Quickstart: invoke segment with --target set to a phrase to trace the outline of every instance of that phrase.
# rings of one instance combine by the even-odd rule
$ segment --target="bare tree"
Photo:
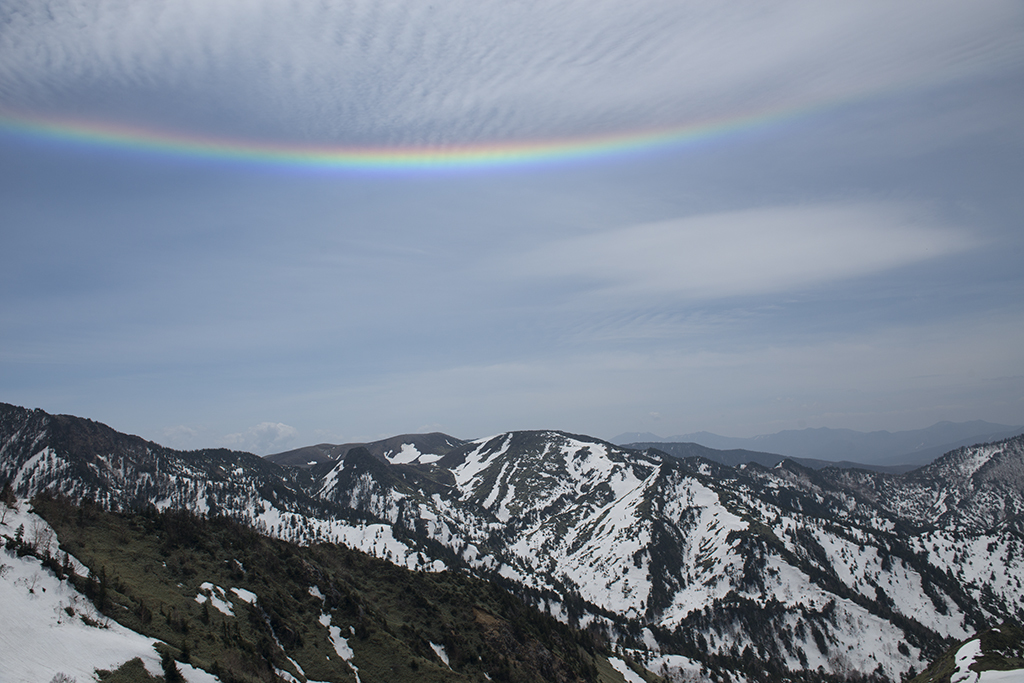
[[[3,508],[0,512],[0,524],[5,524],[5,520],[7,515],[10,510],[16,510],[16,499],[9,481],[4,483],[1,491],[0,489],[0,503],[3,503]]]
[[[32,523],[29,538],[29,545],[37,556],[43,558],[49,557],[54,535],[53,529],[41,519],[35,519]]]

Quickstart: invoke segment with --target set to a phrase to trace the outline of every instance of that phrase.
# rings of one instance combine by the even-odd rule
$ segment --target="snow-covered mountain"
[[[9,478],[22,496],[47,488],[116,505],[151,504],[225,513],[272,535],[301,542],[330,539],[416,569],[458,568],[498,582],[565,621],[588,628],[627,649],[651,668],[681,675],[700,667],[762,681],[802,670],[809,677],[866,675],[898,680],[912,668],[919,671],[950,644],[1006,618],[1024,619],[1024,520],[1024,436],[950,452],[924,469],[901,475],[838,469],[813,470],[788,461],[772,468],[754,463],[733,468],[701,458],[676,459],[656,450],[632,450],[588,437],[553,431],[512,432],[457,445],[438,458],[388,458],[357,446],[327,463],[304,469],[282,468],[246,454],[221,451],[174,452],[84,420],[6,406],[0,413],[0,479]]]

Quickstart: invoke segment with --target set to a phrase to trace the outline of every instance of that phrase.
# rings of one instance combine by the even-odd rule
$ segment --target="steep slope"
[[[991,444],[983,444],[950,452],[929,465],[901,476],[887,476],[855,471],[825,470],[824,475],[837,486],[854,492],[875,507],[880,508],[901,521],[920,528],[935,527],[981,532],[996,528],[1024,512],[1024,435]]]
[[[202,519],[183,512],[109,513],[94,505],[74,506],[63,500],[40,497],[33,506],[53,527],[41,521],[24,501],[0,531],[10,551],[0,578],[5,617],[15,601],[26,616],[16,634],[0,630],[0,641],[23,646],[0,649],[0,670],[17,681],[49,680],[49,672],[61,671],[92,679],[93,668],[115,669],[136,656],[152,675],[168,670],[159,653],[169,653],[193,683],[213,682],[212,672],[223,682],[326,681],[470,683],[488,680],[616,683],[622,680],[595,639],[532,609],[493,585],[454,573],[412,572],[334,544],[303,547],[269,539],[224,518]],[[47,656],[33,660],[24,646],[36,639],[45,645]],[[13,524],[38,531],[19,540]],[[32,608],[44,598],[53,603],[45,613]],[[79,559],[58,559],[57,545]],[[39,541],[39,528],[49,532],[45,544]]]
[[[292,484],[286,471],[252,454],[221,449],[209,449],[182,453],[136,437],[119,433],[105,425],[81,418],[61,415],[53,416],[38,410],[31,411],[0,403],[0,480],[9,481],[16,494],[30,495],[43,490],[58,492],[76,499],[93,499],[109,507],[135,507],[143,504],[205,512],[244,514],[262,506],[307,513],[310,501]]]
[[[997,575],[1015,576],[1021,568],[1019,530],[965,527],[955,539],[904,514],[895,503],[887,507],[845,483],[843,471],[817,472],[790,462],[771,469],[756,465],[735,469],[700,459],[665,459],[656,451],[638,452],[584,437],[555,432],[516,432],[471,442],[426,468],[365,468],[329,490],[358,491],[331,499],[386,518],[394,525],[417,529],[481,572],[516,584],[556,615],[611,630],[613,638],[701,659],[734,671],[752,656],[777,673],[821,667],[836,672],[878,672],[894,679],[941,652],[946,638],[960,638],[993,616],[1015,614],[1022,590]],[[958,555],[945,553],[964,543],[994,548],[984,565],[991,575],[952,578]],[[878,477],[894,490],[913,491],[922,475],[893,476],[854,472],[855,478]],[[1012,443],[1001,450],[972,450],[975,461],[1000,462],[995,454],[1006,450],[1008,469],[1019,454]],[[958,473],[947,458],[936,477]],[[333,476],[356,467],[339,464]],[[414,481],[415,476],[430,480],[430,488]]]

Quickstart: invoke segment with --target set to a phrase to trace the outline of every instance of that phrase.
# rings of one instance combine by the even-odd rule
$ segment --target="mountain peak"
[[[220,450],[178,452],[83,421],[57,420],[32,411],[0,409],[0,475],[24,496],[49,490],[75,500],[92,499],[102,507],[186,510],[202,516],[233,519],[264,534],[300,544],[338,544],[366,551],[393,564],[424,571],[456,570],[494,581],[567,623],[586,625],[606,641],[675,674],[707,667],[718,681],[755,669],[770,680],[800,679],[817,683],[852,674],[898,680],[990,620],[1015,617],[1024,591],[1012,578],[1024,574],[1022,512],[1024,508],[1024,436],[953,450],[928,468],[897,475],[854,469],[811,469],[785,459],[735,468],[699,457],[673,458],[656,449],[638,450],[581,435],[552,430],[516,431],[458,444],[430,462],[409,435],[349,448],[322,466],[282,468],[254,455]]]

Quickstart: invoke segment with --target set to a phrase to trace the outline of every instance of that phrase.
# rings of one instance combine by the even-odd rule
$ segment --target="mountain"
[[[846,461],[835,462],[808,458],[793,458],[776,454],[739,449],[721,450],[710,448],[694,443],[655,442],[626,443],[627,447],[637,449],[656,449],[677,458],[684,458],[700,457],[732,467],[750,463],[756,463],[770,467],[788,459],[812,469],[821,469],[828,467],[865,469],[896,474],[913,470],[914,466],[903,465],[901,466],[871,465]]]
[[[627,433],[613,439],[614,443],[625,444],[643,442],[688,442],[719,450],[741,449],[773,453],[795,458],[807,458],[834,462],[839,461],[876,465],[924,464],[953,449],[974,444],[997,441],[1024,433],[1024,427],[1004,425],[980,421],[958,423],[943,421],[924,429],[897,432],[879,431],[867,433],[844,429],[814,428],[791,430],[748,438],[725,437],[707,432],[700,432],[664,438],[633,438],[635,434]]]
[[[629,432],[618,435],[610,441],[615,444],[622,445],[647,442],[653,443],[658,442],[672,441],[676,439],[665,439],[649,432]]]
[[[655,672],[681,679],[838,681],[899,680],[912,669],[919,672],[955,642],[1008,619],[1024,620],[1024,479],[1024,436],[953,450],[925,468],[901,474],[835,468],[811,469],[789,459],[769,467],[752,461],[732,467],[701,457],[672,457],[656,449],[632,449],[585,436],[553,431],[515,431],[457,445],[440,458],[399,462],[357,446],[321,466],[284,468],[251,455],[224,451],[174,452],[85,420],[10,407],[0,410],[0,479],[10,478],[20,496],[50,490],[95,500],[107,508],[181,508],[208,515],[214,510],[268,536],[310,546],[326,543],[360,549],[400,566],[430,574],[446,568],[492,582],[568,625],[578,627]]]
[[[464,442],[448,435],[435,432],[426,434],[410,434],[397,436],[369,443],[325,444],[310,446],[265,456],[268,461],[284,466],[306,468],[333,462],[353,448],[363,447],[374,456],[393,463],[402,464],[414,462],[427,463],[436,460]]]

